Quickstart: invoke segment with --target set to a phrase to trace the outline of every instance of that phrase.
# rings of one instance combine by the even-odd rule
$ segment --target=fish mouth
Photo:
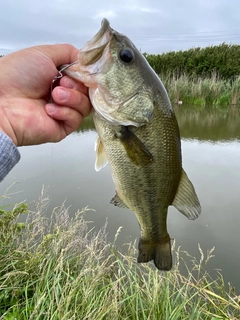
[[[101,27],[100,29],[97,33],[92,39],[87,42],[86,46],[89,45],[89,46],[93,46],[98,43],[102,39],[104,35],[107,31],[110,25],[108,20],[105,18],[104,18],[101,23]]]
[[[93,38],[87,42],[85,46],[80,50],[78,58],[79,62],[82,66],[86,66],[94,64],[95,62],[101,58],[105,49],[111,40],[113,36],[113,31],[110,26],[109,21],[105,18],[104,18],[101,23],[101,28]]]

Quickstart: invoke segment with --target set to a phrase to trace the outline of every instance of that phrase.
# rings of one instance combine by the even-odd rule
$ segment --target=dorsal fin
[[[184,170],[182,168],[182,172],[180,181],[177,192],[175,196],[174,200],[172,203],[172,205],[189,219],[192,220],[197,219],[201,212],[201,207],[197,196],[194,188],[192,184]]]

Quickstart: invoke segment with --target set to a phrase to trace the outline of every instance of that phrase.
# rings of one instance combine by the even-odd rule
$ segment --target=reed
[[[213,256],[213,249],[205,254],[199,245],[200,260],[197,260],[173,245],[175,264],[171,272],[159,272],[150,264],[140,265],[136,263],[136,248],[135,243],[128,244],[128,252],[124,255],[117,246],[117,239],[120,227],[112,244],[107,241],[107,225],[103,226],[101,230],[94,230],[84,218],[87,208],[77,212],[74,218],[70,218],[68,211],[63,205],[54,209],[50,218],[46,218],[47,207],[49,200],[43,192],[37,204],[29,211],[24,203],[16,205],[13,210],[7,211],[3,207],[0,214],[0,319],[42,319],[78,319],[150,319],[188,319],[239,319],[240,313],[240,297],[236,295],[233,287],[227,287],[221,274],[216,272],[212,279],[207,271],[207,263]],[[25,214],[27,218],[25,223],[19,222],[19,218]],[[180,273],[180,268],[186,270]]]
[[[169,94],[170,98],[173,103],[188,104],[199,106],[227,106],[240,104],[240,64],[238,63],[240,55],[240,45],[231,45],[224,43],[217,46],[211,46],[204,48],[193,48],[183,51],[173,51],[161,54],[150,54],[144,53],[144,55],[154,70],[161,78]]]
[[[236,76],[234,80],[226,80],[220,79],[214,72],[211,78],[194,76],[189,77],[185,73],[179,76],[171,75],[159,75],[169,95],[170,100],[174,103],[177,104],[193,105],[203,107],[209,106],[222,107],[220,106],[227,107],[231,105],[240,105],[240,76]]]
[[[240,74],[239,55],[240,57],[240,45],[232,45],[224,43],[216,46],[211,46],[203,48],[198,47],[187,50],[173,51],[160,54],[150,54],[144,53],[146,58],[157,74],[168,74],[180,76],[182,74],[187,74],[187,76],[192,76],[192,75],[211,78],[213,72],[217,72],[221,79],[231,80],[235,77]]]

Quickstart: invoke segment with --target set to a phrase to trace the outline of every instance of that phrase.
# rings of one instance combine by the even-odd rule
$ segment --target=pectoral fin
[[[197,196],[194,188],[192,184],[184,170],[182,168],[182,172],[180,181],[176,195],[172,205],[177,209],[189,219],[192,220],[197,219],[201,212],[201,207]]]
[[[123,145],[130,160],[137,166],[143,166],[152,162],[153,160],[153,156],[141,141],[128,127],[122,126],[121,125],[121,129],[117,134],[116,132],[116,137],[119,138]]]
[[[95,164],[95,169],[96,171],[100,171],[102,168],[106,166],[108,162],[104,148],[103,144],[98,135],[95,142],[96,159]]]

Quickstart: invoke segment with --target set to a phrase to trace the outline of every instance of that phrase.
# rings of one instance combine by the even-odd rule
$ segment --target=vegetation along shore
[[[74,218],[70,219],[68,211],[63,205],[54,209],[50,218],[46,218],[47,214],[48,199],[43,193],[39,202],[31,206],[31,212],[24,203],[15,206],[10,212],[2,208],[0,212],[0,259],[1,263],[0,274],[0,319],[32,319],[36,320],[49,319],[67,320],[72,319],[142,319],[164,320],[195,319],[240,319],[240,297],[235,293],[234,288],[226,284],[220,272],[211,275],[206,271],[207,263],[213,256],[213,249],[205,254],[199,245],[200,257],[199,261],[182,251],[173,244],[173,249],[175,264],[172,272],[160,272],[149,264],[139,265],[136,261],[137,253],[135,243],[128,244],[127,253],[123,254],[117,246],[117,239],[120,229],[117,232],[113,244],[107,241],[106,224],[99,232],[91,228],[91,223],[84,221],[84,214],[88,209],[76,213]],[[26,215],[26,223],[19,222],[19,215]],[[180,272],[180,268],[185,271]]]
[[[49,218],[48,206],[49,200],[43,192],[38,202],[34,205],[18,204],[11,210],[6,207],[0,207],[0,320],[25,319],[43,320],[96,319],[172,320],[189,319],[213,320],[222,319],[240,320],[240,296],[231,285],[226,283],[220,271],[208,271],[208,261],[214,258],[214,249],[204,253],[199,245],[199,261],[173,244],[174,265],[172,272],[159,272],[150,264],[137,264],[136,259],[137,255],[135,242],[126,244],[125,254],[118,248],[117,239],[120,229],[116,233],[115,241],[110,243],[107,238],[107,226],[103,225],[101,230],[95,231],[84,218],[87,208],[76,213],[74,218],[70,218],[68,211],[63,205],[55,209]],[[202,120],[202,131],[193,133],[193,137],[202,135],[203,140],[206,127],[219,126],[217,140],[222,132],[222,121],[226,116],[224,109],[240,103],[240,46],[224,44],[203,49],[198,48],[189,50],[158,55],[145,55],[152,66],[162,79],[172,101],[177,104],[192,105],[196,106],[196,112],[192,114],[191,123]],[[239,128],[238,108],[232,107],[230,116],[235,121],[229,132],[230,136]],[[208,106],[216,107],[216,114],[208,118],[208,124],[200,113],[208,110]],[[189,120],[183,115],[179,119],[180,123]],[[185,134],[183,127],[182,136]]]
[[[207,106],[212,105],[217,107],[222,106],[236,105],[240,104],[240,66],[239,62],[240,56],[240,45],[229,45],[224,43],[218,46],[214,46],[203,48],[195,48],[185,51],[171,52],[155,55],[144,53],[145,56],[152,67],[162,80],[168,92],[170,98],[173,103],[180,104],[189,104],[199,106]]]
[[[223,42],[221,45],[202,48],[198,47],[183,51],[176,51],[160,54],[152,54],[144,53],[144,55],[157,74],[159,75],[168,92],[171,101],[176,104],[193,105],[203,107],[207,106],[224,107],[231,105],[240,105],[240,45],[230,45]]]

